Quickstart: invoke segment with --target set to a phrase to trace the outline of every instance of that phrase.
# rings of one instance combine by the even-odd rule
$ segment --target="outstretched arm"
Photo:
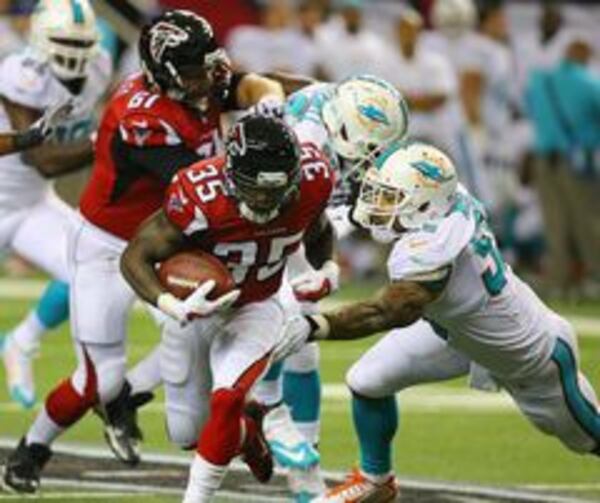
[[[346,305],[338,309],[310,317],[309,322],[313,327],[312,339],[348,340],[361,338],[394,328],[407,326],[413,323],[421,317],[425,306],[437,298],[437,293],[431,291],[420,283],[409,281],[399,281],[391,283],[380,291],[374,299]]]
[[[25,129],[19,131],[4,133],[0,133],[0,156],[7,155],[29,149],[41,145],[46,139],[50,137],[57,125],[66,120],[73,108],[73,104],[69,101],[54,107],[48,108],[42,117]]]
[[[287,323],[280,341],[272,352],[274,360],[279,361],[296,352],[306,343],[315,340],[350,340],[362,338],[398,327],[408,326],[421,317],[425,306],[437,298],[439,290],[433,291],[423,284],[412,281],[395,281],[381,290],[373,299],[346,305],[338,309],[315,315],[292,317]]]
[[[335,310],[310,317],[309,321],[313,329],[312,338],[333,340],[358,339],[394,328],[408,326],[418,320],[423,314],[423,308],[438,297],[438,293],[432,291],[421,284],[410,281],[395,281],[378,292],[374,299],[347,305]]]
[[[26,163],[32,166],[42,175],[49,178],[57,176],[80,169],[92,162],[93,158],[92,142],[88,139],[84,139],[65,144],[46,144],[34,147],[23,153],[23,158]],[[27,130],[42,116],[39,111],[19,105],[3,98],[2,103],[9,117],[12,126],[16,131]]]
[[[282,72],[271,72],[263,74],[266,77],[272,79],[278,82],[282,85],[286,95],[289,95],[303,88],[318,82],[318,81],[310,77],[306,76]]]

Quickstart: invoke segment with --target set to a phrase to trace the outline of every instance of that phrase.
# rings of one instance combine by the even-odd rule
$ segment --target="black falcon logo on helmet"
[[[162,62],[162,56],[167,48],[171,48],[178,47],[181,43],[186,42],[189,38],[189,34],[183,29],[173,24],[163,21],[153,26],[150,30],[150,43],[149,45],[150,53],[155,62],[159,63]]]

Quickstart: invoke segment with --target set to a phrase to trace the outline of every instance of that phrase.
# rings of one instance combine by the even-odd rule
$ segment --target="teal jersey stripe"
[[[84,24],[85,21],[84,12],[79,0],[71,0],[71,4],[73,12],[74,18],[74,22],[77,24]]]
[[[563,341],[558,339],[552,355],[552,359],[558,366],[564,396],[569,410],[582,429],[598,442],[600,443],[600,415],[596,409],[586,398],[579,387],[578,380],[577,369],[574,355],[570,347]]]

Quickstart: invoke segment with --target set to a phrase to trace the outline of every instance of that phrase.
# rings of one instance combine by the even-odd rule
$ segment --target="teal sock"
[[[281,375],[283,370],[283,362],[277,362],[273,364],[272,364],[267,373],[263,378],[263,380],[268,381],[274,381],[280,378]]]
[[[54,280],[49,283],[41,297],[35,310],[37,316],[42,324],[48,329],[53,329],[69,318],[69,288],[68,284],[57,280]]]
[[[318,421],[320,416],[321,394],[321,385],[319,372],[316,370],[304,373],[285,371],[284,373],[283,388],[284,400],[291,410],[291,415],[295,422],[313,422]]]
[[[281,403],[283,399],[282,388],[282,381],[281,376],[283,369],[283,362],[277,362],[272,364],[266,375],[258,382],[254,388],[253,393],[254,399],[268,406],[275,406]]]
[[[353,419],[359,442],[361,455],[360,465],[363,472],[373,475],[384,475],[392,471],[392,442],[398,426],[398,409],[394,396],[374,399],[366,398],[353,393],[352,400],[352,407]]]

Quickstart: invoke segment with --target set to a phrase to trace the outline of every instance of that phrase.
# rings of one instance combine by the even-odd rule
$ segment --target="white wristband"
[[[305,316],[310,325],[312,330],[309,339],[313,341],[318,340],[324,340],[328,338],[330,331],[330,326],[329,322],[326,317],[320,314]]]

